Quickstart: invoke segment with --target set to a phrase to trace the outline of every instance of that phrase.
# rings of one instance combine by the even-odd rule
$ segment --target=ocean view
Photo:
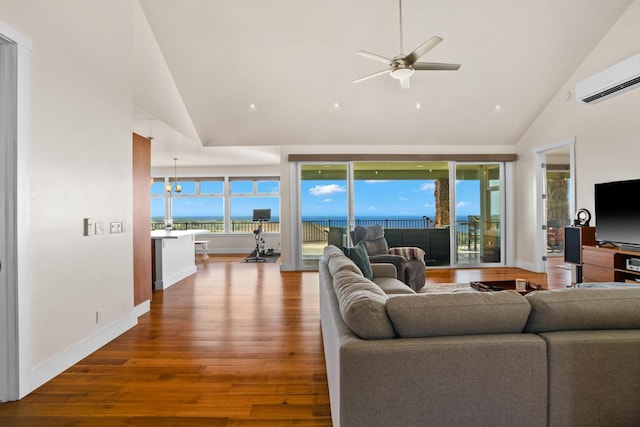
[[[376,215],[374,216],[356,216],[356,220],[365,221],[382,221],[386,220],[401,221],[424,221],[423,216],[404,216],[382,215]],[[176,221],[201,222],[222,222],[224,217],[218,216],[174,216],[173,220]],[[347,221],[347,217],[334,215],[326,216],[302,216],[302,222],[321,222],[330,221],[343,222]],[[240,216],[234,217],[234,221],[252,221],[252,217],[248,216]],[[457,221],[468,221],[468,215],[462,215],[457,217]],[[271,222],[279,222],[279,216],[271,216]],[[164,217],[152,217],[152,221],[164,221]],[[427,215],[430,220],[434,218]]]

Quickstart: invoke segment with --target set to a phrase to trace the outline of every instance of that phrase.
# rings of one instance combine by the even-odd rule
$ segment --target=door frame
[[[291,209],[290,213],[291,223],[294,224],[291,241],[296,243],[291,248],[291,259],[294,260],[294,269],[297,271],[313,271],[317,270],[317,266],[312,266],[306,265],[303,259],[302,240],[303,233],[302,228],[302,196],[301,192],[302,186],[302,167],[306,165],[328,164],[333,165],[345,165],[347,174],[346,178],[347,186],[347,225],[348,230],[352,230],[355,226],[354,215],[354,195],[349,183],[353,181],[354,175],[353,161],[300,161],[290,163],[290,174],[295,178],[290,181],[290,196],[295,195],[295,203],[291,203],[290,207]]]
[[[570,189],[571,195],[569,199],[570,208],[570,212],[575,212],[576,200],[575,148],[576,137],[570,138],[539,147],[533,149],[534,156],[533,157],[536,180],[536,215],[535,224],[534,255],[535,259],[534,263],[536,272],[546,272],[547,257],[546,212],[546,205],[545,201],[546,193],[546,159],[547,153],[565,147],[569,148],[570,168]]]
[[[450,261],[450,268],[456,268],[508,266],[513,264],[511,253],[512,253],[513,241],[512,237],[514,229],[509,225],[513,223],[513,210],[511,186],[506,183],[512,179],[511,162],[499,162],[495,161],[485,162],[465,162],[449,161],[449,181],[455,184],[450,186]],[[498,262],[460,263],[457,261],[458,257],[457,231],[457,213],[456,200],[457,194],[456,179],[457,165],[498,165],[500,172],[500,237],[500,258]],[[510,179],[506,179],[509,173]]]
[[[28,171],[30,98],[29,94],[31,41],[0,21],[0,91],[3,95],[0,100],[0,120],[3,124],[3,130],[0,134],[0,164],[3,171],[0,197],[6,204],[0,217],[0,234],[6,236],[0,249],[2,268],[0,272],[0,312],[2,316],[0,323],[0,401],[18,400],[31,391],[31,368],[30,293],[27,264],[27,246],[30,238],[29,229],[29,186]]]

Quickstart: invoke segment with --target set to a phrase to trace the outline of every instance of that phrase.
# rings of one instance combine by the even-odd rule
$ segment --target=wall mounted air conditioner
[[[637,54],[594,75],[576,84],[575,91],[575,99],[580,102],[589,103],[596,103],[635,88],[640,87],[640,54]]]

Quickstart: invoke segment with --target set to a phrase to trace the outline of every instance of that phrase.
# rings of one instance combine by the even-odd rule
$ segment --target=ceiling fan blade
[[[399,79],[400,83],[402,89],[405,90],[410,88],[410,80],[407,76],[407,78]]]
[[[420,58],[432,49],[443,40],[442,38],[437,36],[433,36],[428,40],[418,47],[412,52],[404,57],[404,59],[408,64],[412,64],[416,62]]]
[[[461,66],[461,64],[443,63],[421,62],[417,62],[413,64],[414,70],[458,70]]]
[[[365,51],[358,51],[357,54],[361,56],[381,62],[382,62],[388,65],[391,64],[392,60],[376,54]]]
[[[353,80],[353,83],[357,83],[382,75],[386,73],[387,75],[390,71],[388,69],[384,69],[386,70],[379,71],[370,75],[369,75]]]

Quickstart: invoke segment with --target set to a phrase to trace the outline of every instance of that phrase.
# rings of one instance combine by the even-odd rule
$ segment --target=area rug
[[[259,260],[261,261],[256,261],[254,257],[254,253],[252,253],[245,258],[240,262],[245,263],[274,263],[280,257],[280,253],[273,253],[269,255],[263,255],[259,256],[266,261]]]
[[[457,292],[469,290],[472,292],[475,291],[471,287],[469,282],[462,283],[427,283],[424,287],[417,291],[417,293],[442,293]]]

